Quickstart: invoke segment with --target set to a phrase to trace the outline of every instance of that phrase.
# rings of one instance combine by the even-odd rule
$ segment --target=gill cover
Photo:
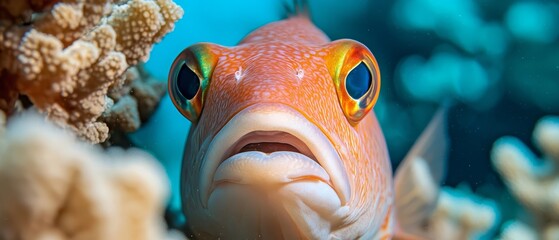
[[[201,114],[204,104],[204,100],[210,85],[211,77],[214,69],[217,63],[218,57],[212,52],[212,48],[223,48],[215,44],[205,43],[201,43],[189,47],[182,51],[175,59],[171,67],[168,78],[168,88],[171,99],[177,109],[187,118],[193,123],[197,122]]]
[[[325,59],[328,67],[329,72],[333,80],[341,107],[346,117],[351,124],[355,125],[370,111],[375,104],[378,98],[380,90],[380,71],[376,60],[373,55],[366,46],[356,41],[347,39],[342,39],[330,43],[327,47],[329,53]]]

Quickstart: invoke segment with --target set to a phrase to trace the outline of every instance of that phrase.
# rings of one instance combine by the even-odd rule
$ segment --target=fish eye
[[[217,54],[225,48],[218,45],[207,43],[200,43],[189,47],[183,50],[175,59],[169,72],[168,81],[168,88],[170,97],[173,103],[178,110],[183,115],[193,123],[196,123],[201,115],[206,93],[209,87],[213,70],[217,63],[218,58]]]
[[[354,99],[358,99],[365,95],[365,94],[369,89],[372,83],[371,74],[369,68],[362,62],[350,71],[346,78],[346,89],[349,95]]]
[[[204,79],[197,74],[198,69],[199,69],[197,61],[193,58],[191,53],[187,49],[178,56],[173,64],[169,73],[169,94],[176,108],[187,118],[192,122],[196,122],[201,112],[202,102],[201,96],[203,91],[201,83]]]
[[[324,57],[336,90],[340,106],[349,122],[353,125],[358,124],[374,106],[378,98],[380,91],[380,71],[376,60],[373,55],[366,46],[356,41],[347,39],[341,39],[333,42],[325,46],[325,50],[328,54]]]
[[[187,65],[183,63],[177,75],[177,81],[176,79],[178,90],[182,96],[189,100],[193,99],[199,90],[200,86],[200,80],[196,73],[190,69]]]

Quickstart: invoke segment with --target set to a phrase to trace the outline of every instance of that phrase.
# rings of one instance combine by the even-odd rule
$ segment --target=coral
[[[55,0],[46,0],[42,1],[36,0],[26,0],[16,1],[4,0],[0,2],[0,20],[7,21],[24,21],[30,19],[33,12],[39,12],[43,10],[48,7],[52,6],[53,3],[58,2]]]
[[[104,122],[106,122],[114,128],[122,129],[126,132],[130,132],[138,129],[141,123],[138,111],[138,105],[136,101],[133,97],[127,95],[123,97],[106,112],[104,118]]]
[[[407,54],[409,56],[399,60],[396,80],[407,95],[414,100],[429,101],[438,100],[441,95],[446,95],[477,109],[487,109],[493,107],[502,98],[511,98],[521,104],[528,103],[546,112],[557,112],[559,105],[555,104],[559,98],[559,84],[556,77],[559,46],[557,40],[559,36],[559,4],[552,1],[525,1],[489,2],[470,0],[450,0],[443,3],[431,0],[397,0],[392,7],[392,16],[396,25],[412,34],[402,38],[409,42],[414,42],[419,48]],[[417,31],[435,37],[419,38],[409,41],[410,37],[418,37]],[[430,60],[424,60],[427,51],[431,51]]]
[[[502,176],[507,186],[516,198],[533,214],[534,228],[533,232],[539,234],[538,239],[557,239],[559,232],[557,225],[559,225],[559,185],[559,117],[554,117],[549,116],[543,118],[537,123],[533,133],[534,142],[542,151],[544,155],[540,160],[518,139],[511,137],[504,137],[495,142],[492,152],[492,162],[496,169]],[[512,227],[505,228],[505,237],[513,234],[506,234],[509,230],[514,231],[516,224]],[[526,226],[523,229],[531,228]]]
[[[518,221],[507,221],[503,226],[503,230],[500,237],[501,240],[521,240],[519,239],[526,240],[537,240],[537,233],[530,227]]]
[[[427,60],[422,57],[417,55],[411,56],[403,60],[400,64],[398,73],[399,73],[403,88],[410,97],[435,102],[439,102],[444,99],[454,97],[463,102],[472,103],[480,100],[492,87],[495,83],[480,63],[474,59],[460,56],[460,55],[443,51],[435,53],[431,58]]]
[[[125,132],[131,132],[137,130],[142,122],[145,122],[158,105],[161,98],[164,94],[166,90],[166,83],[155,79],[144,70],[141,64],[126,71],[124,85],[120,88],[115,88],[107,94],[111,100],[115,101],[114,105],[107,111],[103,114],[102,119],[105,122],[114,130],[121,130]]]
[[[182,17],[183,10],[170,0],[129,0],[116,3],[106,0],[85,1],[81,0],[54,3],[52,7],[32,8],[33,15],[27,16],[29,11],[20,11],[11,19],[0,22],[1,37],[0,53],[4,57],[0,61],[0,78],[3,86],[0,105],[4,111],[10,113],[19,94],[26,95],[38,110],[47,114],[50,119],[73,130],[84,138],[95,143],[104,141],[108,136],[109,128],[98,118],[110,108],[110,102],[106,95],[112,89],[121,87],[124,81],[123,75],[127,68],[147,59],[152,46],[173,28],[176,21]],[[1,1],[0,9],[21,9],[23,5],[29,7],[32,3],[10,4]],[[154,102],[151,98],[145,102]],[[114,112],[122,110],[117,108]]]
[[[500,238],[502,240],[535,240],[539,239],[548,240],[552,240],[559,239],[559,226],[554,224],[547,225],[539,231],[519,221],[512,220],[507,222],[503,225],[503,229]]]
[[[447,39],[451,41],[466,51],[473,53],[485,53],[491,55],[497,55],[501,54],[506,50],[507,42],[507,38],[506,33],[500,24],[485,21],[480,15],[478,6],[475,1],[469,0],[453,0],[442,3],[438,1],[428,0],[400,0],[395,3],[393,15],[397,24],[405,28],[416,30],[425,30],[432,31],[442,38]]]
[[[499,212],[494,201],[476,195],[470,191],[461,188],[439,187],[426,161],[420,158],[414,161],[404,169],[406,171],[401,173],[408,176],[409,181],[405,182],[399,181],[395,182],[397,188],[412,189],[412,191],[406,192],[402,195],[396,196],[400,198],[396,203],[398,209],[402,210],[405,206],[405,216],[398,216],[400,227],[410,234],[420,236],[426,239],[455,239],[462,240],[483,238],[489,236],[491,232],[499,222]],[[405,187],[398,184],[412,185],[417,187]]]
[[[427,231],[433,239],[480,239],[488,236],[490,232],[499,222],[499,217],[496,205],[492,200],[485,199],[470,192],[459,189],[453,189],[448,187],[444,187],[441,192],[435,209],[427,225]]]
[[[512,34],[519,39],[539,43],[551,43],[556,40],[559,34],[559,26],[557,23],[559,19],[556,15],[557,14],[557,10],[553,3],[541,2],[525,2],[521,1],[519,2],[515,2],[508,10],[505,16],[505,21],[506,25]]]
[[[166,81],[161,81],[156,79],[150,75],[145,70],[142,65],[138,65],[138,67],[130,70],[134,71],[137,70],[137,73],[135,73],[136,79],[141,79],[132,82],[131,87],[130,95],[136,99],[138,103],[138,108],[140,119],[145,122],[152,114],[155,110],[158,105],[161,98],[165,93],[167,88]]]
[[[21,116],[16,116],[11,118],[6,129],[0,133],[0,195],[0,239],[155,239],[185,239],[176,232],[167,234],[162,216],[163,208],[168,192],[168,187],[163,170],[151,156],[139,150],[124,150],[113,148],[103,152],[100,147],[78,142],[74,136],[49,124],[37,115],[26,112]]]
[[[394,5],[392,11],[392,16],[397,25],[411,32],[419,31],[429,35],[437,36],[436,41],[424,39],[427,43],[431,52],[430,57],[426,59],[427,51],[416,51],[399,60],[396,71],[396,81],[407,99],[435,102],[445,99],[455,99],[477,109],[487,109],[493,107],[502,96],[498,88],[501,79],[503,57],[509,49],[509,34],[500,22],[488,21],[475,0],[450,0],[443,3],[431,0],[397,0]]]

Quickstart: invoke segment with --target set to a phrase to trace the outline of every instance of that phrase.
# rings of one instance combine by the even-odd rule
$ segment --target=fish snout
[[[238,233],[241,238],[250,237],[252,232],[261,233],[268,232],[267,236],[275,236],[279,233],[269,233],[280,228],[282,236],[288,239],[301,237],[288,235],[303,233],[308,238],[320,239],[327,238],[332,226],[341,223],[347,214],[351,191],[348,177],[342,160],[327,136],[313,123],[292,107],[277,103],[260,103],[244,108],[229,120],[210,142],[200,168],[199,192],[187,197],[199,197],[202,204],[202,209],[192,211],[204,212],[220,229],[231,227],[231,231],[224,229],[219,232]],[[317,230],[317,226],[324,226],[321,231]]]
[[[315,125],[296,110],[283,104],[272,103],[268,104],[257,104],[249,106],[237,113],[216,135],[211,142],[203,159],[200,175],[200,200],[207,208],[207,201],[214,190],[222,184],[248,184],[256,186],[270,186],[276,184],[284,184],[303,179],[321,181],[333,188],[342,204],[346,204],[350,197],[350,187],[348,177],[341,158],[327,136]]]

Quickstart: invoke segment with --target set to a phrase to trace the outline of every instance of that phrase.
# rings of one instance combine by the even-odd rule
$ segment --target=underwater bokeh
[[[331,39],[350,38],[364,43],[372,51],[380,65],[382,76],[381,96],[374,110],[378,117],[386,137],[394,169],[405,155],[441,102],[448,101],[453,103],[449,116],[451,147],[445,185],[462,188],[498,202],[504,220],[515,217],[516,211],[506,209],[507,205],[518,207],[490,160],[493,143],[502,136],[511,135],[526,143],[531,151],[538,152],[537,147],[531,145],[532,131],[538,119],[546,115],[559,115],[559,3],[552,1],[509,0],[503,1],[459,0],[440,1],[428,0],[367,1],[363,0],[347,1],[322,0],[309,2],[312,19]],[[239,1],[214,0],[208,1],[175,1],[185,9],[184,17],[177,23],[175,30],[154,48],[145,68],[159,79],[166,79],[172,61],[182,49],[197,42],[211,42],[227,46],[235,45],[246,34],[264,24],[281,19],[285,16],[284,0],[262,1],[253,0]],[[165,166],[171,181],[173,193],[171,209],[180,209],[179,191],[180,160],[190,124],[175,108],[166,95],[149,122],[130,136],[135,144],[152,152]]]

